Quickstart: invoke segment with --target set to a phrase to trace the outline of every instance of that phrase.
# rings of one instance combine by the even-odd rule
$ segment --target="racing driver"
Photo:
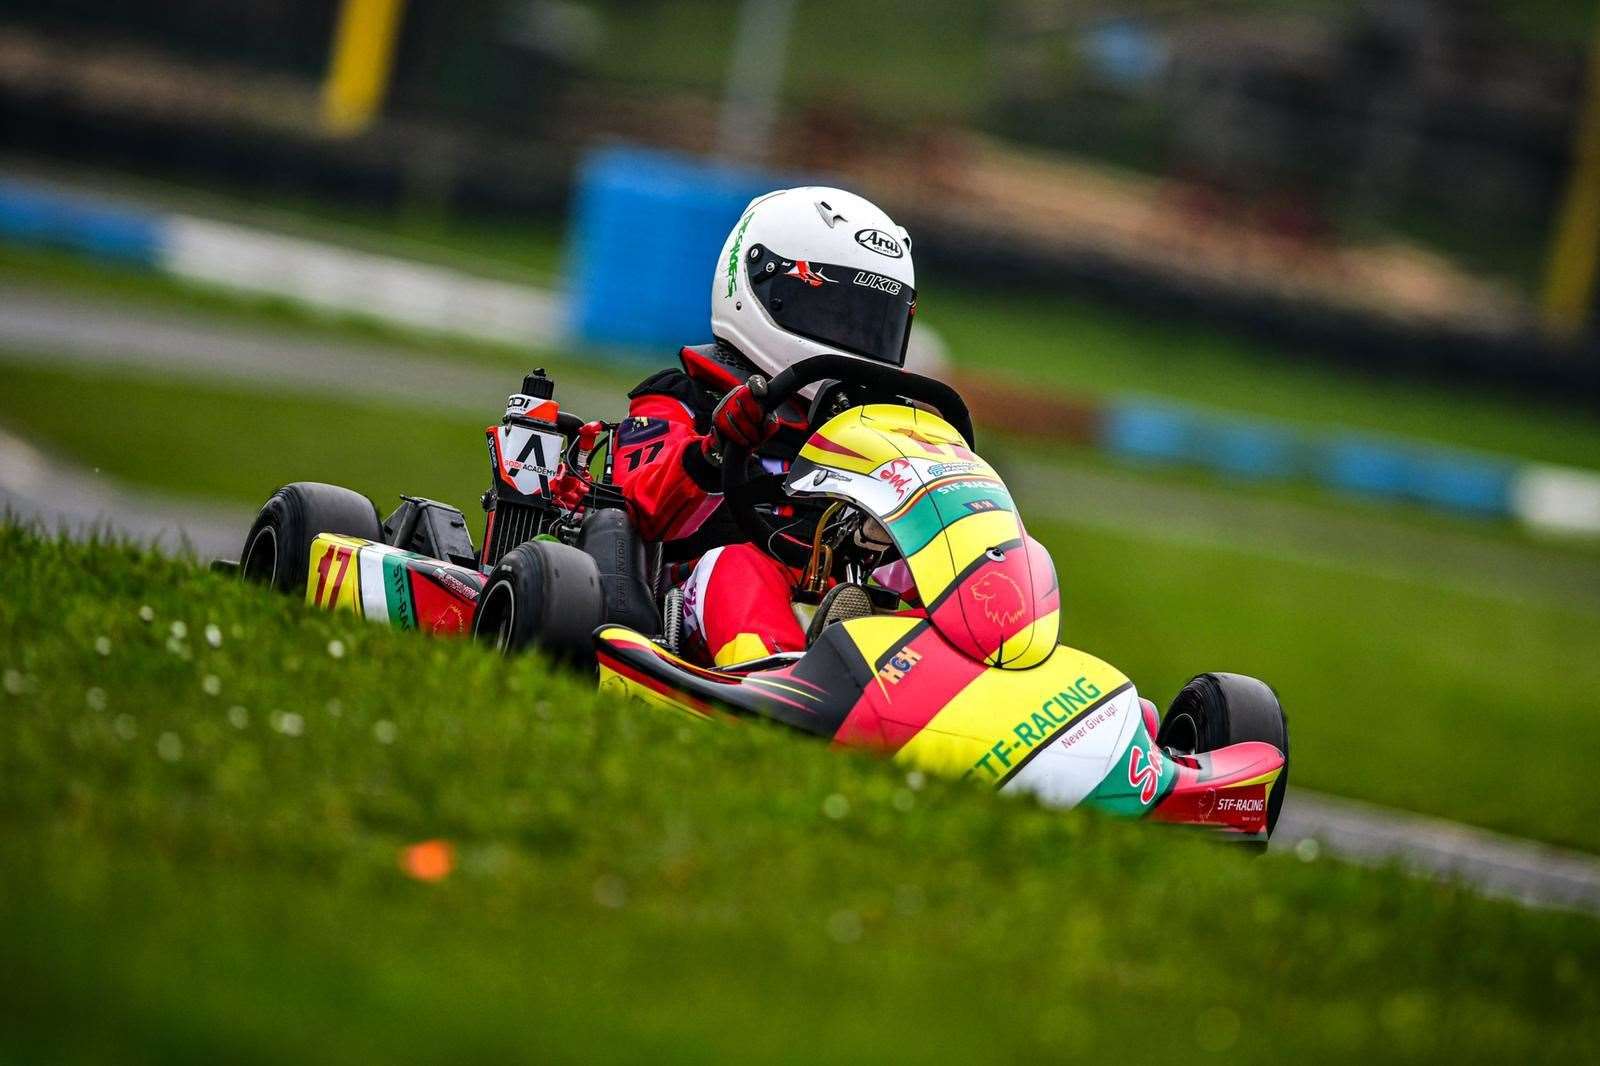
[[[745,542],[721,502],[721,456],[727,442],[751,449],[771,473],[785,470],[806,438],[805,412],[793,407],[766,418],[748,382],[754,373],[770,377],[813,354],[835,353],[903,366],[915,307],[914,275],[909,236],[884,211],[857,195],[834,188],[808,187],[776,191],[752,200],[731,230],[713,270],[711,343],[682,348],[678,366],[655,373],[630,392],[629,418],[618,429],[613,473],[643,539],[664,542],[664,558],[687,568],[684,590],[684,641],[687,652],[720,667],[805,648],[805,635],[791,603],[798,574],[756,544]],[[555,485],[557,496],[581,496],[582,485],[569,475]]]

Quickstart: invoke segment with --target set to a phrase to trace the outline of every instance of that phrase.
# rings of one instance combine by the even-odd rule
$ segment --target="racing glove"
[[[549,481],[549,498],[567,511],[576,512],[580,510],[590,487],[588,480],[568,469],[564,463]]]
[[[726,393],[712,413],[712,432],[702,441],[702,448],[707,457],[719,462],[723,444],[730,443],[753,450],[771,438],[778,430],[778,424],[766,414],[758,397],[758,391],[764,392],[766,382],[758,375]]]

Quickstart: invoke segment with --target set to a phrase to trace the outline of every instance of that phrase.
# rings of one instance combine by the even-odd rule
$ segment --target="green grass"
[[[496,414],[450,416],[375,406],[353,407],[343,398],[325,398],[204,385],[174,385],[162,379],[131,375],[70,373],[0,363],[0,420],[22,436],[74,457],[113,478],[188,495],[256,506],[286,480],[315,480],[358,486],[387,513],[402,492],[457,503],[481,530],[482,512],[469,504],[489,485],[482,431]],[[115,394],[116,418],[82,419],[63,417],[93,381]]]
[[[52,544],[0,527],[0,572],[27,575],[0,602],[0,1058],[19,1061],[708,1060],[1183,1058],[1217,1062],[1346,1061],[1355,1056],[1446,1062],[1576,1061],[1598,1036],[1600,924],[1581,916],[1529,911],[1381,871],[1246,854],[1167,831],[1010,802],[972,787],[921,780],[771,728],[711,726],[600,700],[586,679],[333,615],[127,548]],[[429,838],[454,844],[455,871],[432,885],[401,875],[400,849]]]
[[[1094,395],[1139,395],[1266,417],[1327,432],[1340,426],[1554,462],[1600,468],[1600,419],[1579,405],[1500,392],[1417,381],[1398,374],[1362,374],[1258,344],[1221,332],[1180,322],[1146,319],[1072,299],[936,290],[927,295],[919,311],[947,339],[952,355],[965,368],[977,369],[1039,389]]]
[[[1054,553],[1066,593],[1067,640],[1120,665],[1150,697],[1164,704],[1190,674],[1214,668],[1256,673],[1279,687],[1294,721],[1297,783],[1600,852],[1600,823],[1580,797],[1590,749],[1600,742],[1600,662],[1593,615],[1536,598],[1521,603],[1361,570],[1358,547],[1345,567],[1040,520],[1029,524]],[[212,387],[181,386],[133,377],[96,375],[96,384],[117,396],[117,419],[75,417],[86,383],[83,374],[0,366],[0,421],[57,454],[75,457],[127,482],[255,506],[285,480],[322,480],[357,487],[387,512],[402,491],[457,503],[481,531],[476,498],[487,478],[479,443],[483,421]],[[1023,500],[1025,516],[1045,502]],[[1506,551],[1527,551],[1505,535]],[[1536,567],[1537,554],[1514,561]]]
[[[1116,664],[1161,705],[1198,671],[1225,670],[1261,676],[1277,688],[1291,720],[1295,781],[1302,785],[1600,852],[1600,825],[1584,792],[1589,754],[1600,742],[1600,647],[1595,616],[1560,606],[1513,602],[1335,567],[1069,526],[1030,523],[1030,530],[1050,548],[1062,581],[1066,642],[1086,648]]]

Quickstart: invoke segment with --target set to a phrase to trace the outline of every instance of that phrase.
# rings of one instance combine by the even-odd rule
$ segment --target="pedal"
[[[818,639],[827,626],[836,622],[873,615],[874,611],[873,601],[867,589],[859,584],[845,582],[836,585],[825,594],[817,608],[807,632],[807,647]]]

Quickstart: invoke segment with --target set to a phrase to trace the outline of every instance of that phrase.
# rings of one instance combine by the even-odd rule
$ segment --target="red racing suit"
[[[630,392],[629,418],[617,430],[613,476],[628,504],[635,525],[646,542],[663,542],[665,558],[689,570],[684,580],[685,647],[691,656],[719,666],[756,659],[776,652],[804,650],[805,637],[791,605],[798,574],[744,539],[721,503],[721,469],[706,459],[702,444],[711,427],[711,413],[723,395],[749,378],[753,370],[729,350],[706,344],[681,350],[682,368],[663,369]],[[804,439],[804,423],[784,420],[777,436],[756,453],[764,462],[789,464]]]

